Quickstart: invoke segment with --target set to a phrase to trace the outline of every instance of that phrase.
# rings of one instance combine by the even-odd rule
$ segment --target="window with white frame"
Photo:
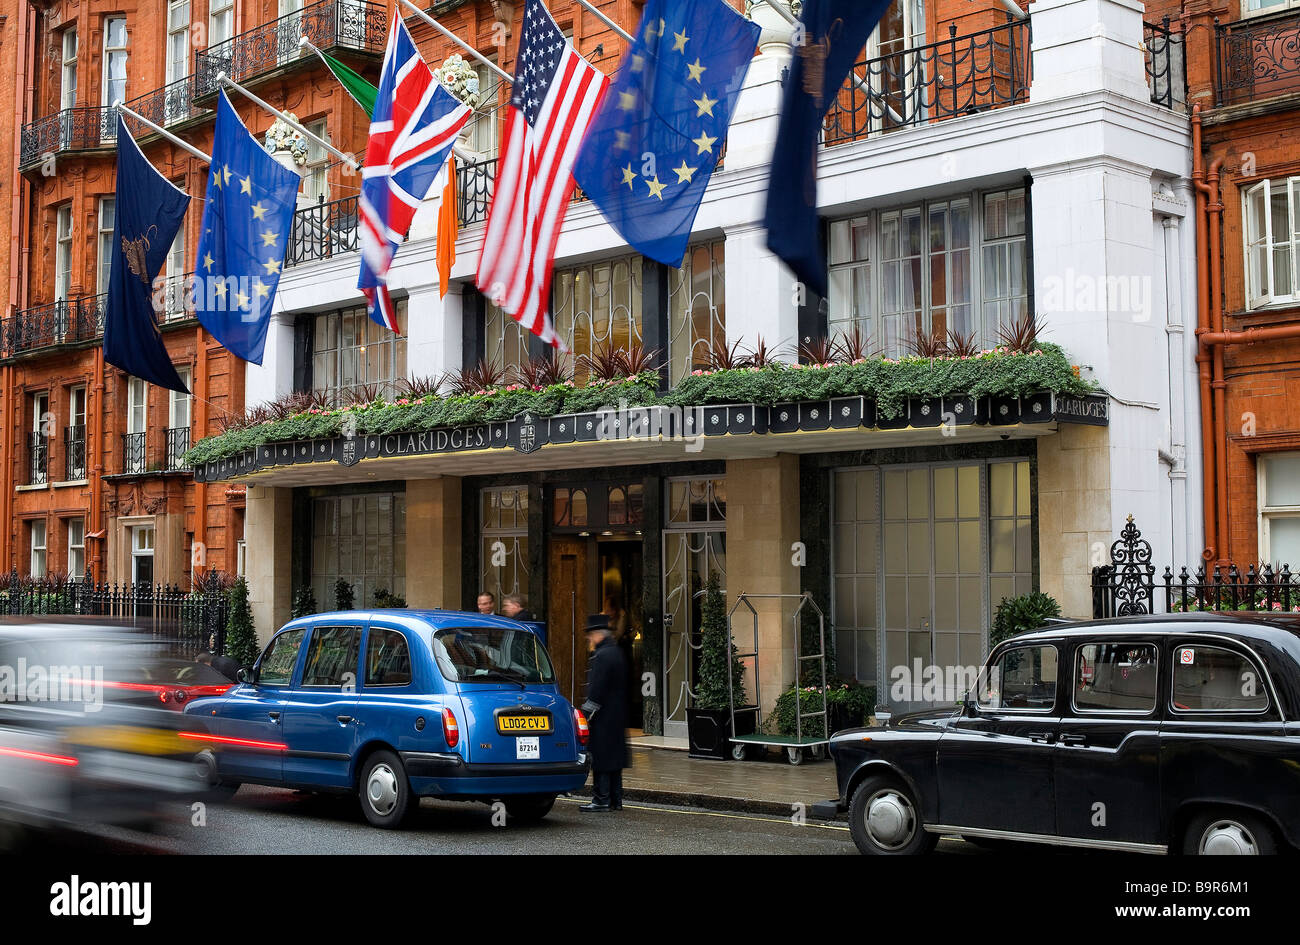
[[[47,530],[45,520],[32,520],[29,528],[30,542],[29,571],[31,578],[40,579],[46,577],[47,565]]]
[[[1300,0],[1242,0],[1241,9],[1242,18],[1254,15],[1265,15],[1289,8],[1300,6]]]
[[[189,394],[178,391],[170,391],[169,416],[169,428],[173,430],[188,429],[191,424],[191,398]],[[178,376],[186,387],[191,387],[191,369],[187,366],[177,366],[176,371]]]
[[[119,100],[126,101],[128,50],[127,21],[125,17],[109,17],[104,21],[103,100],[101,104],[108,106]]]
[[[935,335],[971,338],[983,348],[997,343],[998,330],[1028,312],[1027,253],[1027,214],[1024,188],[1013,189],[952,197],[831,222],[829,237],[829,295],[827,301],[828,333],[833,340],[842,338],[857,328],[880,353],[893,357],[905,352],[912,339]]]
[[[144,433],[146,429],[147,399],[147,386],[145,381],[132,375],[128,380],[128,405],[127,418],[128,424],[127,433],[132,434]]]
[[[1246,297],[1247,307],[1252,309],[1273,304],[1297,301],[1296,278],[1296,245],[1300,237],[1300,176],[1284,179],[1262,181],[1248,188],[1244,194],[1244,226],[1243,230],[1247,289]]]
[[[71,288],[72,244],[73,235],[72,210],[70,203],[57,208],[56,217],[55,298],[56,302],[69,299]]]
[[[317,142],[308,138],[306,171],[303,177],[303,194],[314,203],[329,201],[328,178],[329,152]],[[329,142],[327,121],[322,119],[306,124],[307,130],[324,140]]]
[[[395,302],[400,333],[396,334],[370,320],[364,307],[313,316],[312,389],[329,393],[337,400],[345,400],[349,395],[360,393],[373,386],[378,396],[389,397],[395,392],[397,382],[406,377],[406,329],[407,303],[405,299]]]
[[[234,25],[234,0],[211,0],[209,7],[209,25],[207,46],[210,48],[233,37]]]
[[[66,520],[67,540],[67,569],[69,581],[78,581],[83,578],[86,571],[84,518],[74,518]]]
[[[113,252],[113,239],[115,223],[115,197],[101,197],[99,201],[97,243],[97,293],[102,294],[107,293],[109,289]]]
[[[1300,452],[1278,452],[1258,455],[1257,468],[1258,535],[1259,557],[1261,561],[1272,565],[1275,571],[1288,564],[1293,572],[1300,571]]]
[[[489,160],[497,157],[497,129],[499,102],[499,90],[502,81],[495,72],[483,63],[473,62],[471,66],[477,74],[480,102],[468,126],[469,148]],[[497,61],[494,53],[486,57],[493,62]]]
[[[168,26],[166,80],[167,84],[183,79],[189,74],[190,29],[191,23],[190,0],[170,0],[168,8]]]
[[[186,247],[185,228],[182,224],[178,229],[165,261],[164,276],[166,281],[164,289],[164,317],[169,320],[188,317],[193,313],[186,310],[187,294],[184,290],[184,278],[186,270]],[[184,179],[171,182],[180,190],[184,191]]]
[[[77,84],[78,35],[74,26],[63,31],[62,38],[62,54],[60,100],[60,108],[66,109],[76,106]]]
[[[138,584],[151,584],[154,580],[155,525],[136,525],[131,528],[131,580]]]

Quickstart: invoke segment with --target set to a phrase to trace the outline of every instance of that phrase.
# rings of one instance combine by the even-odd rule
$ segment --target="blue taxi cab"
[[[582,787],[587,775],[585,716],[559,693],[544,642],[533,627],[503,617],[446,611],[375,610],[326,613],[293,620],[278,631],[239,685],[220,696],[193,700],[185,708],[200,774],[212,785],[229,791],[248,783],[334,793],[356,793],[367,821],[378,827],[398,827],[422,797],[504,803],[507,813],[518,821],[545,818],[558,794]]]

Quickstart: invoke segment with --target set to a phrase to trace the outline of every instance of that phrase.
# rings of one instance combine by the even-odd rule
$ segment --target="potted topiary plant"
[[[1056,618],[1062,615],[1060,604],[1050,596],[1040,591],[1015,597],[1003,598],[997,607],[989,635],[990,650],[1010,637],[1045,626],[1050,618]]]
[[[693,704],[687,708],[690,757],[722,760],[732,757],[730,737],[751,734],[755,731],[756,712],[746,705],[743,678],[745,669],[731,636],[726,614],[725,598],[716,574],[711,574],[707,583],[701,612],[700,657]],[[732,704],[739,710],[743,707],[750,710],[735,714],[736,732],[732,731]],[[730,691],[728,685],[728,660],[730,664]]]

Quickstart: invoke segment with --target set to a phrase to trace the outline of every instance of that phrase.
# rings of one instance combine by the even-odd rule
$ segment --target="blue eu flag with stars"
[[[111,244],[112,256],[103,342],[104,361],[146,381],[179,392],[189,392],[174,367],[157,326],[153,283],[182,224],[191,197],[170,184],[144,157],[119,115],[117,134],[117,161],[115,225]]]
[[[261,365],[273,302],[285,255],[301,177],[273,159],[247,131],[223,90],[218,101],[212,156],[199,243],[196,257],[195,314],[220,344],[242,359]]]
[[[626,242],[648,257],[672,266],[681,265],[701,201],[720,155],[737,99],[757,45],[760,29],[721,0],[647,0],[640,25],[586,137],[573,171],[574,178]]]

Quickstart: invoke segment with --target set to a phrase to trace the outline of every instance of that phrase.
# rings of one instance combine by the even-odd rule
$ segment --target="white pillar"
[[[292,316],[282,312],[272,313],[267,334],[262,366],[246,361],[245,402],[247,408],[271,402],[293,391],[294,351],[294,321]]]
[[[1145,72],[1142,23],[1145,8],[1142,0],[1034,0],[1031,6],[1033,75],[1030,97],[1031,102],[1074,97],[1083,93],[1102,90],[1146,102],[1150,101]]]

